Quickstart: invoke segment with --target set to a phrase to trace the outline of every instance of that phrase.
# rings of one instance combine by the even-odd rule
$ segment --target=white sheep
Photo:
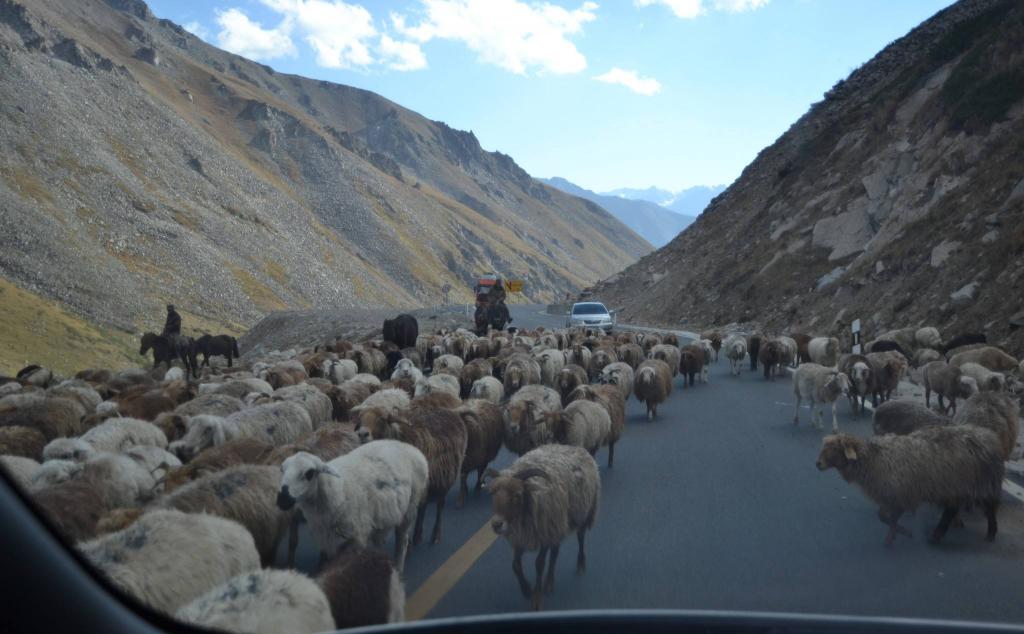
[[[322,367],[324,376],[337,386],[355,377],[358,373],[358,367],[354,360],[348,359],[330,359],[323,362]]]
[[[208,447],[219,446],[230,440],[241,438],[255,438],[274,445],[280,445],[297,441],[303,436],[313,431],[312,423],[308,413],[302,406],[292,402],[280,401],[241,410],[226,417],[203,415],[191,417],[187,423],[187,431],[184,437],[170,445],[170,450],[186,460]]]
[[[299,404],[307,411],[314,429],[318,429],[325,424],[332,422],[333,414],[333,407],[330,397],[313,385],[306,383],[279,388],[273,392],[272,397],[275,401],[287,401]]]
[[[555,348],[547,348],[536,354],[534,354],[534,358],[540,366],[541,376],[541,383],[549,387],[555,387],[555,383],[558,373],[565,364],[565,358],[563,354]]]
[[[252,537],[246,529],[236,522],[204,514],[190,514],[169,510],[155,510],[142,516],[127,529],[78,545],[83,555],[115,584],[130,595],[157,610],[171,614],[208,590],[242,573],[259,570],[260,562]]]
[[[994,372],[983,366],[977,363],[971,362],[965,362],[960,367],[961,371],[965,376],[972,377],[976,382],[978,390],[1000,392],[1004,391],[1006,386],[1006,378],[1004,373],[998,372]]]
[[[434,360],[433,369],[434,373],[443,372],[451,372],[458,376],[464,365],[464,360],[459,356],[452,354],[444,354]]]
[[[809,399],[812,412],[812,424],[820,430],[822,414],[820,409],[815,412],[815,404],[832,404],[832,428],[834,433],[838,433],[839,429],[836,414],[836,402],[839,396],[848,394],[850,383],[846,374],[837,371],[832,368],[813,363],[805,363],[799,365],[793,376],[794,394],[796,398],[796,403],[794,417],[794,424],[799,424],[799,409],[803,398]]]
[[[840,347],[838,339],[834,337],[814,337],[808,343],[808,355],[813,363],[827,367],[836,367],[838,362]]]
[[[619,361],[608,364],[602,369],[601,374],[598,378],[598,383],[616,386],[623,398],[623,401],[627,401],[633,391],[635,377],[635,373],[633,369],[628,363]]]
[[[502,402],[504,395],[504,387],[500,380],[493,377],[484,377],[475,381],[471,388],[469,398],[486,400],[498,405]]]
[[[79,470],[72,472],[72,478],[89,480],[111,507],[126,507],[142,505],[152,499],[158,491],[156,474],[143,463],[130,455],[113,453],[97,453],[84,462]]]
[[[359,373],[349,380],[358,381],[369,385],[378,388],[381,386],[381,382],[380,378],[372,374],[366,373]]]
[[[327,598],[314,580],[295,571],[266,569],[239,575],[208,591],[177,611],[176,616],[179,620],[213,629],[246,634],[276,634],[283,632],[302,634],[335,630],[335,624]]]
[[[728,336],[723,345],[726,356],[730,363],[730,371],[732,375],[739,376],[743,363],[747,355],[747,346],[745,336],[735,334]]]
[[[201,383],[197,389],[199,395],[205,394],[226,393],[240,398],[246,394],[253,392],[257,392],[261,394],[268,395],[272,394],[273,388],[269,383],[264,380],[259,378],[252,377],[231,380],[221,383]]]
[[[329,557],[350,545],[364,548],[371,544],[382,547],[389,531],[395,529],[395,567],[402,572],[409,540],[409,531],[415,521],[418,508],[425,503],[428,481],[428,464],[422,452],[407,443],[391,440],[379,440],[362,445],[351,452],[326,463],[309,453],[299,452],[282,463],[282,477],[278,500],[279,507],[289,511],[296,503],[309,524],[310,531],[320,550]]]
[[[943,343],[939,331],[934,327],[921,327],[915,333],[914,337],[916,345],[922,348],[941,349]]]
[[[118,417],[108,419],[77,438],[57,438],[47,444],[43,451],[44,461],[56,459],[66,460],[83,461],[93,454],[99,452],[120,452],[137,445],[144,445],[165,448],[168,444],[164,432],[151,423],[139,419]]]
[[[360,411],[376,407],[381,407],[390,410],[401,410],[408,409],[410,404],[408,393],[404,390],[397,388],[390,388],[381,390],[370,395],[358,405],[350,409],[350,415],[357,415]]]
[[[410,378],[415,383],[423,379],[423,374],[420,369],[416,367],[412,360],[404,358],[396,362],[395,369],[391,375],[391,379],[395,380],[403,378]]]
[[[184,370],[178,367],[170,367],[165,374],[163,380],[164,383],[168,383],[172,381],[183,380],[186,378],[185,375]]]
[[[36,461],[26,457],[9,455],[2,455],[0,458],[0,470],[4,471],[20,488],[26,491],[30,490],[32,487],[33,476],[37,473],[41,465]]]
[[[38,491],[70,480],[82,470],[82,463],[66,460],[51,460],[43,463],[32,475],[28,488],[32,491]]]
[[[599,403],[587,400],[577,400],[570,403],[560,412],[551,412],[547,414],[549,427],[553,430],[555,440],[561,444],[577,446],[585,449],[593,456],[600,447],[608,445],[611,435],[611,419],[607,410]]]
[[[415,384],[415,396],[420,396],[436,392],[446,392],[457,398],[460,398],[460,386],[458,377],[450,374],[443,373],[441,374],[435,374],[425,378]]]

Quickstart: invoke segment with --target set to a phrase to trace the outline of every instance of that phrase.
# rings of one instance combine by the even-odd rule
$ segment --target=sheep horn
[[[517,478],[524,481],[525,481],[534,476],[538,476],[550,481],[550,477],[544,470],[537,468],[528,468],[513,475]]]

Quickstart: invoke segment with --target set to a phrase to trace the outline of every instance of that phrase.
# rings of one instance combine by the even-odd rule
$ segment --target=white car
[[[602,302],[578,302],[573,305],[567,317],[566,327],[574,327],[597,328],[603,329],[606,333],[610,333],[615,325],[615,311],[608,310]]]

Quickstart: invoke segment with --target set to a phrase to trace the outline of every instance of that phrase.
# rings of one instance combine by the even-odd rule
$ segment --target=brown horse
[[[195,341],[189,337],[174,334],[170,335],[159,335],[147,331],[143,336],[141,341],[140,354],[144,355],[148,350],[153,349],[154,368],[164,361],[170,367],[173,360],[177,359],[181,360],[186,369],[187,374],[198,378],[198,364]]]

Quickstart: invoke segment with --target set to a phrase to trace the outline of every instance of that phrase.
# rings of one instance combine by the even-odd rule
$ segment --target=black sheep
[[[407,314],[401,314],[393,319],[385,320],[383,326],[383,339],[396,345],[399,349],[411,347],[415,347],[418,334],[418,322],[414,316]]]

